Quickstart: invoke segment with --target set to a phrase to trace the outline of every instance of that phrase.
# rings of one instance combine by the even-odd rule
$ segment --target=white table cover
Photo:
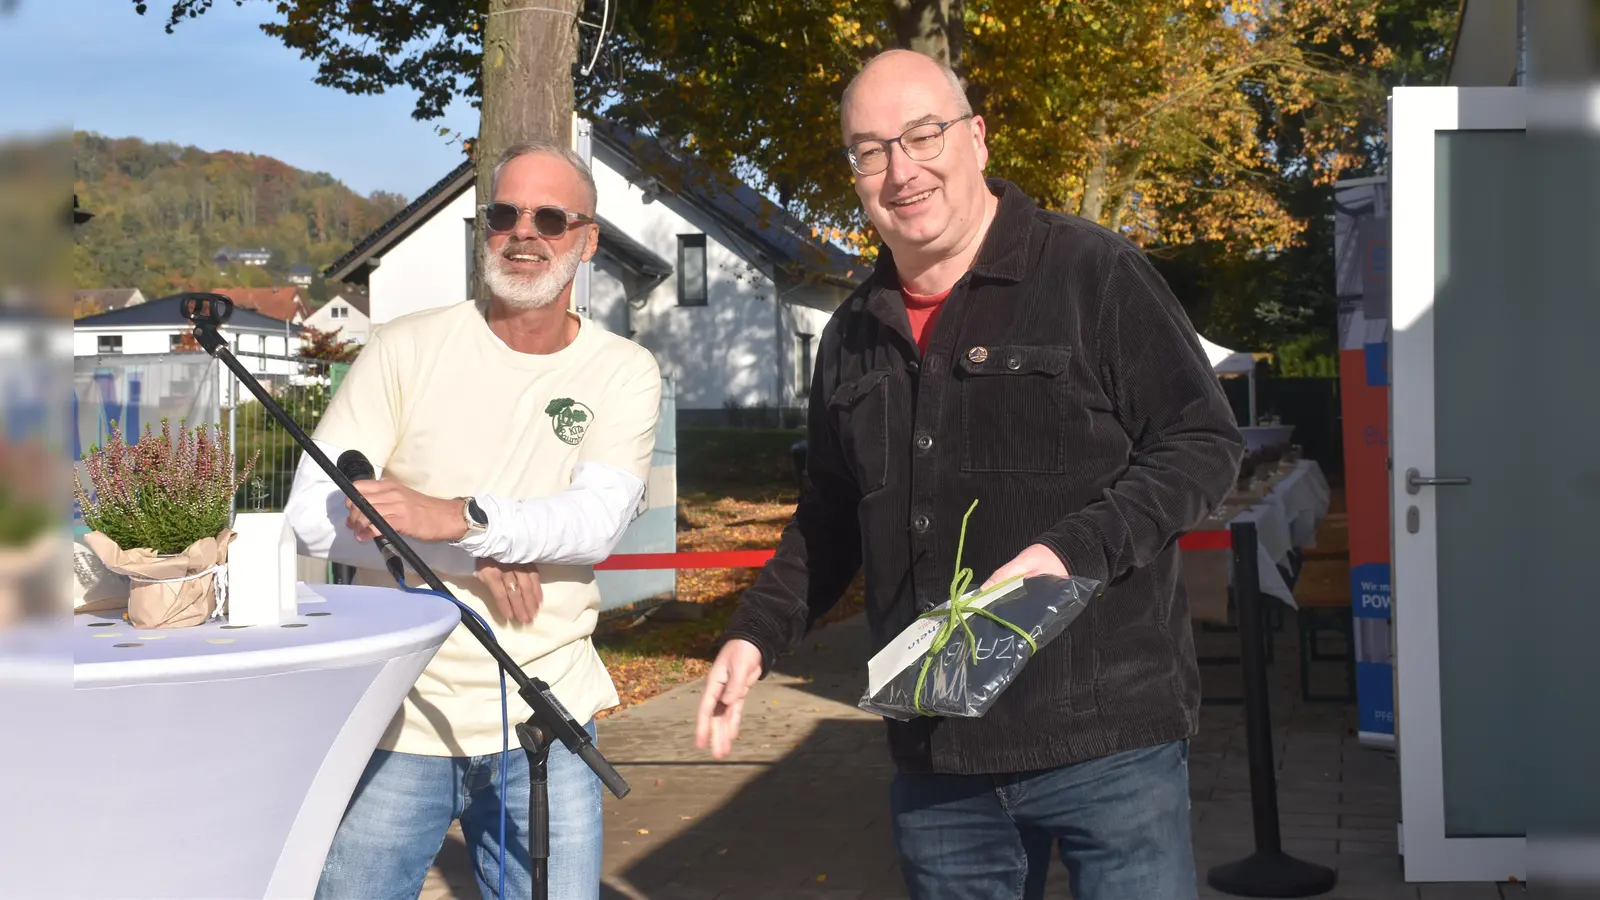
[[[63,638],[73,660],[66,704],[5,703],[9,715],[30,714],[38,721],[6,720],[10,735],[66,735],[66,759],[55,759],[39,775],[50,780],[47,802],[27,807],[26,832],[11,834],[12,816],[0,833],[9,845],[0,864],[0,896],[108,898],[305,898],[312,897],[330,841],[360,774],[395,711],[435,652],[460,621],[459,608],[439,597],[371,587],[301,584],[299,617],[286,625],[232,628],[220,621],[187,629],[135,630],[115,612],[76,615]],[[14,665],[8,675],[18,684],[30,679],[28,666]]]
[[[1232,522],[1253,521],[1257,527],[1259,580],[1262,592],[1296,608],[1297,604],[1280,568],[1289,566],[1289,554],[1294,550],[1314,547],[1316,530],[1326,515],[1331,497],[1331,490],[1318,464],[1311,460],[1301,460],[1257,503],[1233,517]]]

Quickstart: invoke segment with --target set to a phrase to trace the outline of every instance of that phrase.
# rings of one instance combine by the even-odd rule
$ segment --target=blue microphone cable
[[[502,759],[499,768],[500,779],[499,862],[499,899],[505,900],[505,867],[507,799],[506,773],[509,760],[509,719],[505,672],[499,670],[501,697],[503,737]],[[491,637],[498,641],[488,623],[474,610],[450,595],[428,588],[414,588],[407,585],[403,577],[403,565],[390,566],[390,573],[395,579],[400,589],[408,593],[433,595],[448,600],[479,622]],[[394,572],[396,568],[402,569],[399,573]]]

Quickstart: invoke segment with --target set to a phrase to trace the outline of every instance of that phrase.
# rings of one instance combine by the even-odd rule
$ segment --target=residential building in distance
[[[213,260],[219,268],[226,269],[229,265],[236,264],[250,266],[264,266],[271,262],[272,253],[265,248],[241,249],[221,248],[214,254]]]
[[[302,324],[307,328],[337,334],[341,340],[352,340],[363,345],[367,341],[371,326],[367,296],[358,291],[350,291],[336,296],[314,311]]]
[[[311,314],[304,291],[295,285],[263,288],[226,287],[209,289],[233,300],[236,309],[248,309],[269,317],[297,325],[303,323]]]
[[[145,355],[150,356],[176,353],[185,335],[192,335],[193,327],[181,314],[181,298],[175,296],[155,300],[79,319],[74,322],[74,357]],[[298,354],[304,328],[248,309],[237,307],[222,330],[240,360],[250,372],[265,380],[300,375],[300,363],[286,359]]]
[[[579,270],[573,294],[573,309],[600,327],[634,340],[654,353],[664,376],[673,379],[679,425],[796,421],[807,400],[817,338],[837,306],[871,270],[859,259],[814,235],[811,228],[749,186],[647,136],[605,121],[578,122],[578,151],[590,160],[598,191],[599,250],[593,261]],[[324,271],[325,278],[367,287],[372,328],[408,313],[462,302],[472,296],[478,263],[475,245],[476,202],[473,165],[465,161]]]

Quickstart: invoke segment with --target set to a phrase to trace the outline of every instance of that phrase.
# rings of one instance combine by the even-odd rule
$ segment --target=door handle
[[[1409,468],[1406,473],[1406,487],[1408,494],[1418,494],[1422,486],[1465,486],[1471,484],[1471,477],[1421,477],[1419,471],[1415,468]]]

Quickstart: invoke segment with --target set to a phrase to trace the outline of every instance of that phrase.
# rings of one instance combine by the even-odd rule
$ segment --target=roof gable
[[[600,157],[632,182],[653,174],[676,196],[702,210],[755,246],[766,259],[796,278],[813,277],[852,287],[870,271],[870,266],[828,242],[810,237],[811,230],[787,211],[731,175],[716,172],[692,157],[672,155],[653,138],[603,120],[590,120],[591,137]],[[464,191],[474,188],[475,172],[472,160],[466,160],[324,270],[325,277],[339,281],[356,280],[370,261],[388,251]],[[671,265],[617,228],[601,227],[602,248],[630,267],[652,276],[657,265],[671,272]],[[651,259],[639,256],[642,249]]]
[[[596,120],[589,123],[594,142],[609,164],[632,182],[652,177],[657,185],[706,212],[756,246],[767,259],[797,277],[809,275],[852,287],[865,277],[871,267],[831,243],[812,237],[812,229],[786,210],[729,173],[714,170],[691,155],[674,153],[652,137],[610,122]]]
[[[91,329],[169,326],[175,328],[185,328],[191,325],[181,312],[182,295],[175,295],[82,318],[74,322],[74,328]],[[303,330],[300,326],[266,316],[249,309],[236,306],[224,329],[270,332],[281,334],[287,329],[291,334],[300,334]],[[230,291],[225,289],[217,292],[231,297]]]

